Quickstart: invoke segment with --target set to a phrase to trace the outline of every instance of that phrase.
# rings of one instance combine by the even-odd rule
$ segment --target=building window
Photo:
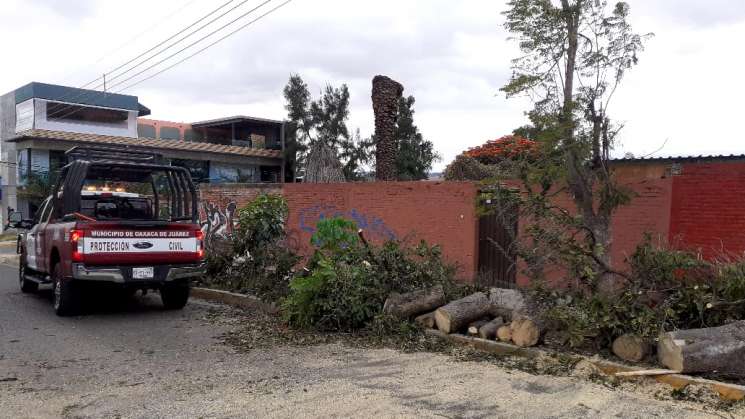
[[[171,166],[183,167],[189,170],[193,181],[197,183],[209,183],[210,162],[208,161],[181,159],[171,159]]]
[[[200,131],[192,129],[186,129],[184,134],[184,138],[186,141],[190,141],[197,142],[202,141],[204,138],[203,134]]]
[[[261,182],[270,183],[280,183],[280,174],[281,172],[280,167],[274,166],[261,166],[260,170],[261,174]]]
[[[54,173],[58,173],[60,169],[66,165],[66,157],[64,151],[54,150],[49,150],[49,166],[50,172]]]
[[[180,140],[180,131],[178,128],[168,127],[161,127],[160,130],[160,139],[173,140]]]
[[[46,117],[48,121],[78,122],[102,124],[119,126],[126,125],[129,115],[128,111],[92,107],[55,102],[46,102]]]
[[[156,130],[154,126],[153,125],[143,124],[138,124],[137,129],[138,133],[138,137],[147,138],[156,138]]]
[[[30,166],[29,149],[23,149],[17,151],[16,168],[17,166],[17,185],[24,185],[30,171]]]

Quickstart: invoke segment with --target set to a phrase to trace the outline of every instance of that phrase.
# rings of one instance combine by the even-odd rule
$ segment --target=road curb
[[[507,356],[517,356],[527,358],[536,358],[540,356],[548,356],[553,353],[537,348],[522,348],[506,343],[471,337],[459,334],[446,334],[438,330],[428,329],[426,333],[450,342],[470,347],[487,352]],[[745,399],[745,386],[679,374],[667,374],[663,375],[644,377],[622,377],[630,380],[653,379],[661,383],[666,384],[676,389],[681,389],[691,384],[704,385],[718,393],[722,400],[739,401]],[[642,368],[626,365],[611,361],[594,359],[568,353],[568,357],[576,361],[585,360],[596,366],[599,370],[608,375],[612,375],[618,372],[624,372],[641,370]]]
[[[265,302],[253,296],[208,288],[195,287],[191,289],[191,296],[197,298],[209,301],[221,303],[246,310],[260,311],[272,315],[279,313],[279,309],[276,305]]]

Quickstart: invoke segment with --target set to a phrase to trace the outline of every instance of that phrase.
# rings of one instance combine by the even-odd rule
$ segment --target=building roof
[[[191,123],[192,127],[196,128],[209,127],[229,124],[234,123],[246,122],[262,124],[273,125],[281,125],[285,122],[281,121],[263,118],[254,117],[238,115],[238,116],[227,117]]]
[[[685,161],[689,162],[694,161],[710,161],[715,160],[719,161],[724,160],[745,160],[745,154],[732,154],[728,155],[710,155],[688,156],[662,156],[656,157],[652,156],[613,158],[610,162],[617,163],[634,163],[678,161]]]
[[[272,158],[282,158],[282,152],[278,150],[260,149],[236,146],[197,142],[191,142],[176,140],[168,140],[100,135],[33,129],[19,133],[9,140],[16,142],[26,139],[43,139],[81,143],[113,145],[124,145],[145,148],[206,153],[213,153],[237,156]]]
[[[36,82],[32,82],[19,88],[14,91],[15,95],[16,104],[20,103],[32,98],[36,98],[66,103],[85,105],[133,111],[137,111],[139,116],[145,116],[150,114],[150,109],[139,103],[136,96],[104,92],[96,90],[83,89],[57,85]]]

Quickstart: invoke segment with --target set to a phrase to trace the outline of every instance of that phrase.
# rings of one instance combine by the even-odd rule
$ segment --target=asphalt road
[[[218,338],[226,331],[245,327],[246,318],[230,309],[193,300],[183,311],[164,311],[156,294],[120,302],[115,298],[98,298],[82,317],[60,318],[53,314],[48,290],[37,295],[24,295],[18,290],[16,269],[0,266],[0,418],[40,417],[51,418],[124,417],[130,418],[193,417],[554,417],[708,417],[701,406],[654,399],[652,390],[640,391],[615,390],[577,378],[532,375],[478,362],[458,362],[445,355],[424,353],[404,354],[391,350],[360,349],[338,344],[307,347],[281,346],[238,353]]]

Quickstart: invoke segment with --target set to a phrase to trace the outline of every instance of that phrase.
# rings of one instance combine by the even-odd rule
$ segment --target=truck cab
[[[40,284],[50,283],[54,287],[54,311],[61,316],[77,314],[85,294],[80,291],[87,286],[107,284],[129,293],[139,290],[158,290],[165,307],[175,309],[181,309],[188,302],[190,281],[205,272],[203,234],[197,222],[197,192],[187,169],[162,164],[159,156],[133,148],[98,148],[74,148],[67,152],[68,164],[61,170],[60,179],[53,188],[52,193],[40,206],[27,231],[19,236],[18,250],[20,254],[19,279],[22,292],[35,292]]]

